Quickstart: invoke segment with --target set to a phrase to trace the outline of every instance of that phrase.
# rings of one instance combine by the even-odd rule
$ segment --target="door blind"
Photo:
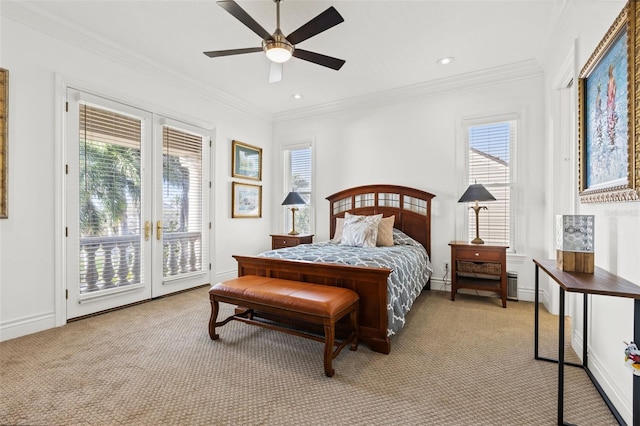
[[[125,114],[80,102],[79,109],[79,152],[80,264],[80,293],[107,289],[141,282],[140,253],[140,220],[141,170],[140,166],[143,120]]]
[[[168,126],[163,126],[163,179],[162,200],[163,242],[163,277],[178,276],[182,274],[203,270],[203,261],[202,222],[203,200],[202,196],[203,166],[202,156],[203,146],[203,136]]]

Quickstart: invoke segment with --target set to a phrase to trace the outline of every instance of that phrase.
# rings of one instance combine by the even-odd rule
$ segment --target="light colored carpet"
[[[207,328],[210,311],[207,288],[198,289],[75,322],[65,326],[0,343],[0,424],[49,425],[392,425],[555,425],[557,365],[533,360],[533,303],[510,302],[507,309],[501,308],[498,299],[459,295],[454,303],[442,292],[425,293],[416,301],[404,330],[392,338],[392,352],[388,355],[377,354],[362,344],[356,352],[345,350],[334,360],[335,376],[329,379],[323,374],[322,343],[233,321],[219,330],[221,339],[210,341]],[[582,425],[605,425],[617,423],[583,371],[568,367],[566,371],[565,420]],[[544,312],[541,324],[542,355],[555,357],[557,318]],[[229,305],[220,304],[225,315],[233,311]]]

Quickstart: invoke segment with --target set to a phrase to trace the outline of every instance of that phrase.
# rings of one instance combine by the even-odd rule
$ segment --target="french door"
[[[106,310],[208,283],[209,279],[209,174],[210,136],[206,130],[156,115],[147,111],[73,89],[67,89],[68,106],[66,114],[65,243],[65,270],[68,319]]]

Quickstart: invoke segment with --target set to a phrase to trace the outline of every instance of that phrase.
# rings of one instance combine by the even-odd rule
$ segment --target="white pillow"
[[[333,240],[332,241],[336,243],[340,243],[341,241],[343,231],[344,223],[344,218],[336,218],[336,226]]]
[[[376,247],[376,244],[379,224],[382,218],[382,214],[370,216],[363,216],[351,215],[345,212],[345,217],[342,236],[340,244],[344,245],[362,247]]]

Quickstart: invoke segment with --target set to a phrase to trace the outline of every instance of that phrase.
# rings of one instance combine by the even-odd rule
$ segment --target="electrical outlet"
[[[444,264],[444,270],[447,271],[449,270],[449,262],[445,261]]]

